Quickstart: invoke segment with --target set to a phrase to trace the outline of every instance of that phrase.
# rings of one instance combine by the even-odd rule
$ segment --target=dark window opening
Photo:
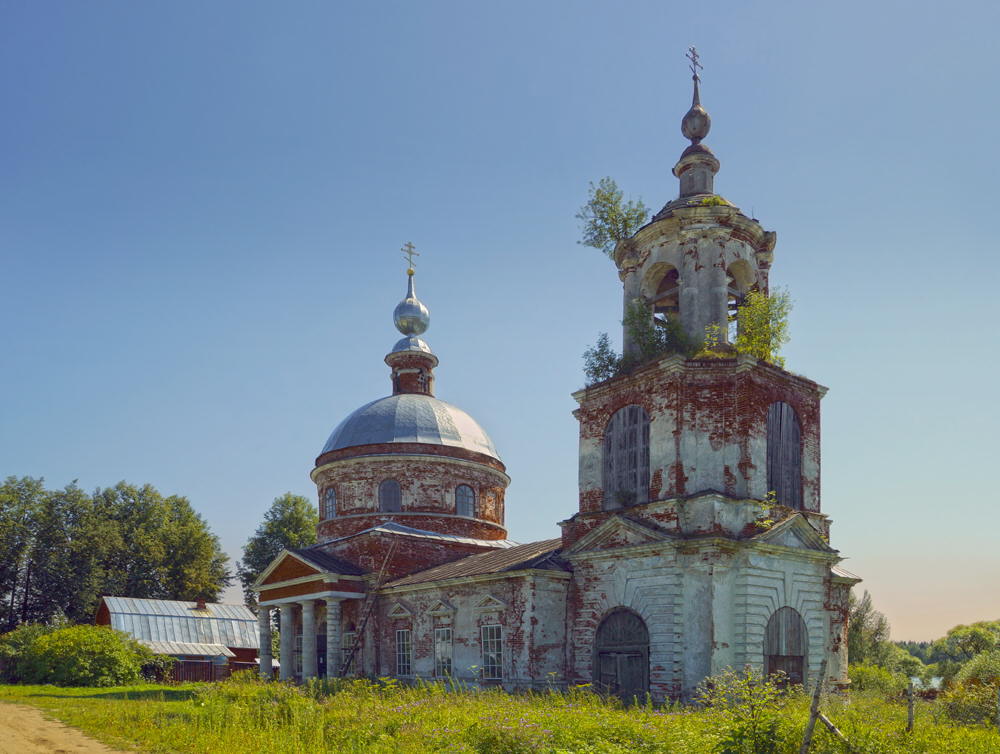
[[[401,511],[401,489],[399,483],[394,480],[384,480],[379,487],[379,507],[382,512],[397,512]]]
[[[618,410],[611,418],[606,429],[604,441],[604,475],[603,479],[604,497],[603,506],[606,511],[648,502],[649,476],[649,416],[641,406],[629,405]]]

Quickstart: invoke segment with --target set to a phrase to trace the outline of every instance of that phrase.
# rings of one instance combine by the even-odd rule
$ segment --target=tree
[[[245,602],[251,606],[255,605],[255,597],[250,587],[269,564],[282,550],[305,547],[315,543],[318,520],[317,510],[305,497],[288,492],[274,500],[254,534],[247,542],[243,549],[243,557],[237,565],[237,573],[244,590]]]
[[[623,202],[623,196],[615,181],[609,177],[604,177],[596,184],[590,181],[588,201],[575,216],[583,222],[583,239],[577,243],[599,249],[610,257],[618,243],[632,236],[647,221],[648,209],[641,200]]]
[[[793,305],[790,296],[786,290],[778,290],[769,295],[759,291],[750,291],[738,311],[738,329],[734,344],[738,352],[745,353],[784,368],[784,359],[778,355],[780,348],[789,341],[788,328],[788,315]]]
[[[10,631],[21,622],[19,615],[19,595],[24,580],[30,572],[27,566],[27,557],[31,543],[32,520],[44,493],[43,479],[34,479],[29,477],[17,478],[10,475],[0,487],[0,628]]]
[[[851,663],[867,663],[886,666],[888,658],[889,623],[885,616],[874,608],[869,592],[865,590],[860,600],[851,592],[849,599],[848,632],[848,658]]]
[[[102,570],[101,589],[105,594],[134,597],[177,600],[218,599],[222,590],[232,579],[226,565],[227,559],[216,536],[210,532],[205,521],[194,511],[186,498],[178,496],[163,497],[151,484],[140,487],[121,482],[116,487],[94,491],[95,524],[103,528],[103,549],[97,565]]]

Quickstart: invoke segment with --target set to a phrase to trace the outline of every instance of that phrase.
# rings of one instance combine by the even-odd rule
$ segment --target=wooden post
[[[912,680],[909,681],[907,692],[908,714],[906,732],[910,734],[913,730],[914,724],[914,685]]]
[[[836,727],[834,723],[827,718],[822,712],[818,712],[817,715],[819,720],[827,727],[834,737],[838,739],[845,747],[845,749],[849,752],[853,751],[848,741],[841,731]]]
[[[799,754],[808,754],[812,739],[815,727],[815,723],[819,716],[819,705],[826,673],[827,663],[825,656],[821,663],[811,706],[810,713],[802,743],[799,750]]]

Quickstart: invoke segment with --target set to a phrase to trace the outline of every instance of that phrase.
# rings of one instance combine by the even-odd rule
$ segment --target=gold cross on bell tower
[[[412,242],[407,241],[401,249],[408,262],[408,268],[407,273],[411,276],[415,273],[413,256],[419,256],[419,252],[416,252],[415,247]]]
[[[688,50],[685,57],[690,61],[689,67],[692,72],[693,76],[696,80],[701,80],[697,70],[704,68],[699,61],[700,60],[699,55],[695,47],[691,46]]]

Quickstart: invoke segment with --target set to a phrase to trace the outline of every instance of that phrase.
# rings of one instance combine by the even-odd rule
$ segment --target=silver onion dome
[[[415,295],[413,276],[411,269],[408,280],[408,289],[406,297],[396,307],[393,315],[395,327],[405,336],[418,336],[425,332],[429,325],[429,312],[427,308]]]
[[[431,396],[411,393],[394,395],[376,400],[354,411],[333,430],[321,453],[357,446],[391,443],[419,443],[448,446],[475,452],[499,459],[495,446],[483,428],[467,413],[461,409]]]

